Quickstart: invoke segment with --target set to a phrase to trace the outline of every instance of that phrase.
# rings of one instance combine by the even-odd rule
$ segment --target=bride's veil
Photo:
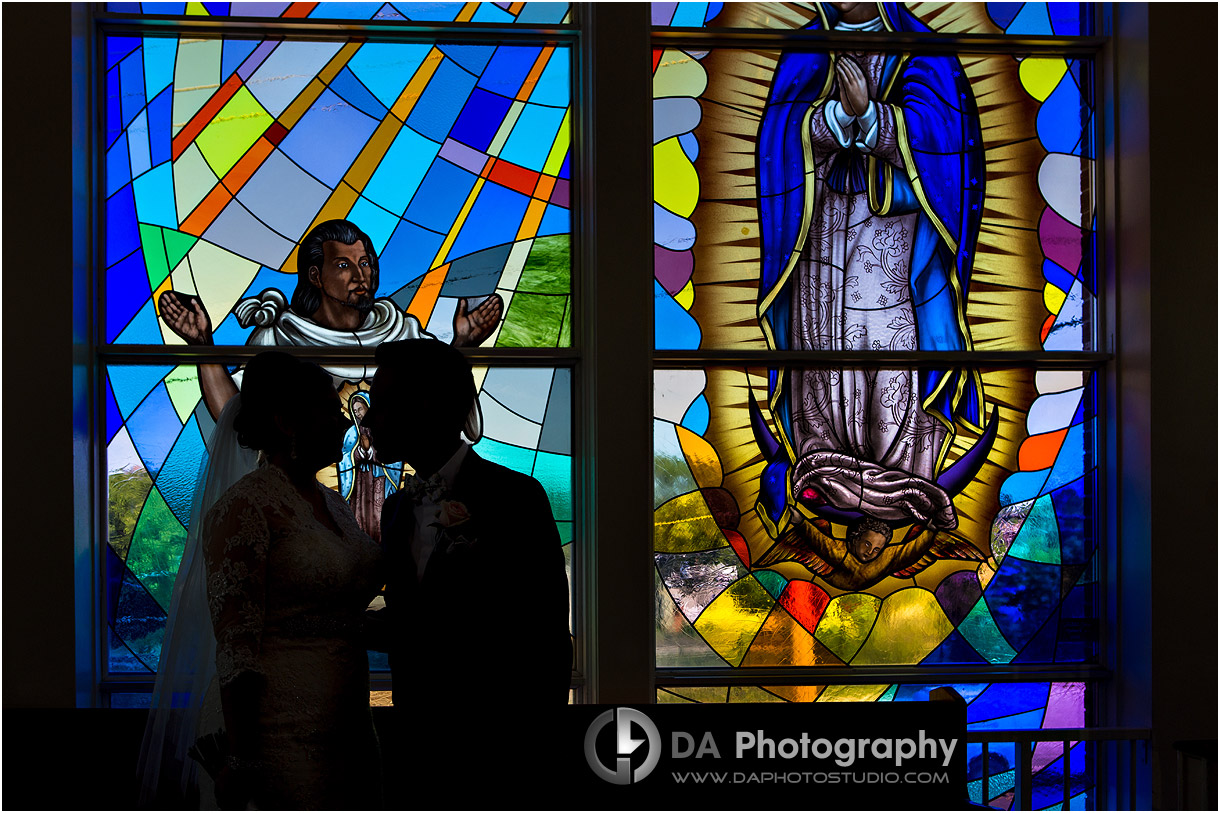
[[[236,481],[256,468],[257,452],[238,446],[234,422],[240,407],[240,395],[233,396],[224,407],[210,439],[193,498],[187,538],[173,591],[139,762],[141,805],[154,805],[168,793],[188,799],[198,779],[198,764],[186,754],[198,736],[219,727],[219,697],[208,698],[215,673],[216,643],[207,602],[205,566],[201,540],[203,518],[214,503]],[[205,713],[205,697],[217,720],[211,726],[200,725]]]

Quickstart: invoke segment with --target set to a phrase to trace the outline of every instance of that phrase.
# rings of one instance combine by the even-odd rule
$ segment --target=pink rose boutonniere
[[[437,524],[444,528],[451,528],[465,523],[470,520],[470,512],[463,502],[453,500],[444,500],[439,503],[438,519]]]
[[[471,517],[468,509],[463,502],[451,500],[442,500],[438,506],[437,520],[432,524],[439,528],[439,544],[442,551],[447,554],[452,553],[460,549],[473,546],[476,540],[459,533],[454,533],[454,529],[468,522]]]

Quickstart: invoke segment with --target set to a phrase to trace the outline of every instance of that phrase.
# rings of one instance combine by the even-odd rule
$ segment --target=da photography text
[[[584,726],[570,733],[580,736],[579,749],[569,749],[583,757],[572,769],[586,787],[613,807],[647,802],[650,808],[672,795],[674,803],[718,809],[739,806],[765,785],[770,793],[792,792],[796,800],[814,792],[821,803],[847,809],[894,807],[906,809],[954,807],[965,800],[965,707],[953,702],[904,702],[900,703],[712,704],[580,707]]]
[[[833,760],[839,767],[850,767],[861,757],[867,754],[878,760],[893,760],[896,768],[918,757],[922,760],[942,758],[942,767],[947,768],[958,745],[958,739],[930,738],[922,728],[914,738],[840,738],[832,741],[824,737],[814,738],[804,732],[797,738],[772,739],[760,729],[756,731],[739,731],[735,733],[734,755],[739,760],[751,756],[758,759],[807,760]],[[671,756],[676,759],[713,757],[720,760],[721,752],[711,732],[704,732],[696,745],[696,735],[689,732],[673,731],[671,737]]]

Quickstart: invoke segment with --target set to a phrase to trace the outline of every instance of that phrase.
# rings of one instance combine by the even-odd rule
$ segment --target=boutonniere
[[[439,541],[441,550],[446,554],[453,553],[457,550],[473,546],[478,541],[452,530],[470,521],[471,517],[469,511],[464,503],[454,500],[442,500],[438,505],[437,520],[431,524],[439,529]]]
[[[438,506],[438,518],[436,524],[443,528],[452,528],[463,524],[469,521],[471,517],[468,509],[464,503],[454,500],[441,500]]]

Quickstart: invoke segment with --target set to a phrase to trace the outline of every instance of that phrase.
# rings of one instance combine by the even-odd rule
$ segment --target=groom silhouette
[[[570,685],[572,649],[568,625],[568,587],[560,539],[545,491],[537,480],[481,458],[462,438],[461,431],[477,394],[470,365],[460,351],[438,340],[418,339],[382,343],[377,350],[371,402],[365,421],[383,463],[406,461],[417,473],[383,504],[382,541],[387,563],[386,608],[381,613],[393,680],[395,735],[385,741],[388,808],[405,806],[407,788],[394,779],[407,776],[415,800],[421,782],[463,790],[458,806],[471,807],[470,792],[504,790],[500,783],[526,780],[511,775],[510,766],[522,756],[519,727],[534,730],[540,747],[546,734],[556,731]],[[499,753],[496,743],[514,750]],[[506,724],[505,711],[518,722]]]

